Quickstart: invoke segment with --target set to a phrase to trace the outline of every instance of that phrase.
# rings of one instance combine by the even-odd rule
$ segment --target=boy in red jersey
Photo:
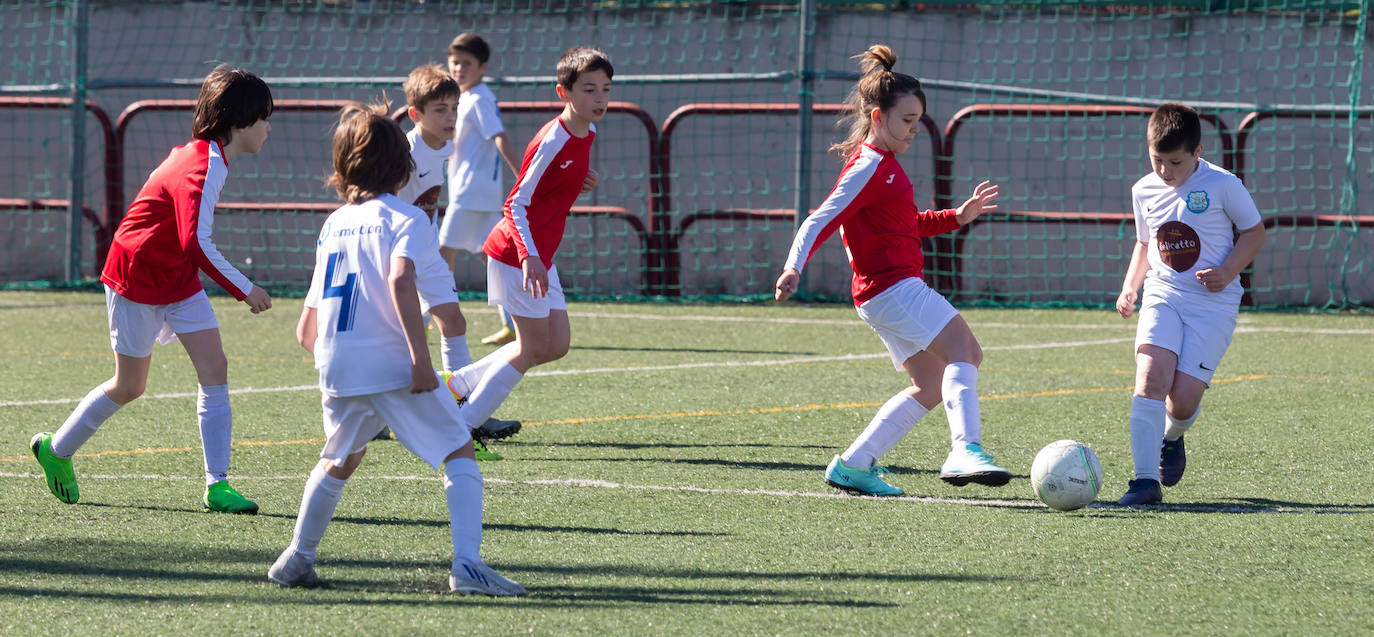
[[[957,209],[922,212],[914,206],[911,184],[897,159],[919,132],[926,102],[917,78],[891,70],[897,58],[887,46],[875,45],[860,56],[864,73],[849,98],[855,120],[847,140],[833,148],[848,160],[831,194],[799,227],[774,295],[784,301],[796,290],[802,268],[821,243],[840,228],[853,273],[852,291],[859,314],[885,343],[895,367],[908,373],[912,385],[885,402],[863,433],[842,454],[834,456],[825,473],[826,482],[839,489],[867,495],[901,495],[904,491],[884,480],[887,470],[875,462],[913,428],[916,422],[943,400],[949,421],[953,448],[941,469],[941,479],[960,487],[970,482],[995,486],[1007,484],[1011,474],[981,448],[981,422],[976,384],[982,350],[968,325],[948,301],[923,283],[921,238],[951,231],[996,208],[998,187],[985,181],[976,187],[972,197]]]
[[[561,114],[544,125],[527,146],[517,180],[505,203],[502,219],[490,233],[483,247],[488,259],[488,303],[501,306],[514,317],[517,339],[448,378],[449,390],[468,399],[464,414],[469,423],[480,423],[489,417],[531,367],[559,359],[567,353],[570,343],[570,328],[565,299],[553,259],[563,237],[567,216],[578,195],[593,186],[596,178],[589,167],[590,151],[596,132],[596,126],[608,109],[613,67],[603,51],[577,46],[564,52],[558,61],[556,94],[566,104]]]
[[[269,87],[256,74],[228,65],[220,65],[205,78],[194,114],[192,141],[173,150],[148,179],[117,228],[100,280],[105,284],[111,342],[116,361],[115,377],[90,391],[56,433],[38,433],[30,445],[45,474],[50,491],[63,502],[74,503],[80,498],[70,458],[114,412],[144,393],[154,341],[166,344],[180,340],[196,371],[199,388],[197,412],[203,447],[207,487],[202,500],[207,511],[256,514],[258,506],[235,491],[227,482],[232,424],[227,382],[227,362],[213,309],[198,276],[203,272],[255,314],[271,308],[269,293],[252,283],[223,257],[211,239],[214,209],[227,176],[227,162],[239,154],[259,152],[268,137],[273,101]]]

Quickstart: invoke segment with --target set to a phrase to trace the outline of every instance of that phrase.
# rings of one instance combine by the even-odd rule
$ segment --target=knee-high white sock
[[[845,451],[840,457],[846,466],[853,468],[864,468],[871,467],[877,459],[890,450],[903,438],[928,411],[925,407],[905,392],[901,392],[889,399],[877,412],[867,427]]]
[[[230,463],[230,453],[232,430],[232,415],[227,384],[212,386],[199,386],[197,405],[198,421],[203,449],[205,471],[207,486],[226,479]]]
[[[515,354],[519,347],[518,343],[512,342],[494,351],[481,359],[454,371],[451,382],[451,389],[466,397],[472,393],[491,367],[498,364],[507,364]]]
[[[101,385],[91,390],[80,402],[64,423],[53,435],[51,443],[51,451],[60,458],[69,458],[90,439],[101,425],[123,406],[108,398]]]
[[[480,548],[482,532],[483,478],[476,462],[468,458],[459,458],[445,463],[443,484],[449,513],[454,558],[480,562]]]
[[[1173,441],[1183,436],[1186,432],[1195,422],[1201,411],[1200,405],[1189,418],[1178,420],[1166,412],[1166,425],[1164,433],[1165,440]]]
[[[1166,410],[1164,401],[1133,396],[1129,421],[1131,446],[1133,455],[1135,476],[1138,480],[1146,478],[1159,481],[1160,477],[1159,465],[1161,457],[1161,447],[1165,429]]]
[[[441,342],[441,361],[445,371],[455,371],[473,363],[466,338],[466,334],[449,337],[442,337]]]
[[[470,428],[477,428],[486,422],[524,376],[508,363],[502,363],[491,367],[474,388],[462,410],[464,419]]]
[[[951,440],[954,448],[961,449],[967,444],[981,444],[981,419],[977,385],[978,369],[969,362],[956,362],[948,364],[945,368],[942,383],[942,395],[951,433]]]
[[[328,475],[324,469],[317,465],[310,475],[306,483],[293,535],[291,548],[310,560],[314,560],[317,548],[322,536],[332,517],[339,501],[346,481]]]

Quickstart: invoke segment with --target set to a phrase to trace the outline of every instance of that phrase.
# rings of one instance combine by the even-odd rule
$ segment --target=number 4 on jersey
[[[329,255],[327,265],[323,298],[339,297],[341,301],[336,328],[338,332],[348,331],[352,328],[356,310],[357,288],[356,290],[357,272],[348,273],[341,284],[335,285],[335,277],[336,268],[344,269],[346,259],[344,252],[336,252]]]

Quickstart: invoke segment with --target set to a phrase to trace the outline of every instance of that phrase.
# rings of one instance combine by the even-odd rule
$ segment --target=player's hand
[[[999,187],[988,181],[983,181],[975,187],[973,195],[956,210],[956,218],[961,225],[966,225],[974,220],[982,214],[997,209],[997,205],[993,203],[999,195]]]
[[[243,302],[249,306],[252,313],[256,314],[271,308],[271,297],[262,287],[255,285],[245,298]]]
[[[1136,290],[1123,290],[1116,301],[1116,310],[1123,319],[1129,319],[1133,314],[1138,296]]]
[[[599,181],[599,174],[593,169],[589,168],[580,191],[582,193],[586,193],[594,189]]]
[[[1195,274],[1195,278],[1210,292],[1221,292],[1235,279],[1236,275],[1230,273],[1219,267],[1201,269]]]
[[[412,377],[409,390],[411,394],[419,394],[433,391],[439,387],[439,380],[437,375],[434,370],[429,364],[424,365],[412,365]]]
[[[786,301],[797,288],[799,280],[799,273],[796,269],[786,268],[779,277],[775,285],[775,300],[780,301]]]
[[[548,292],[548,272],[538,257],[527,257],[522,261],[523,289],[535,298],[540,298],[546,296]]]

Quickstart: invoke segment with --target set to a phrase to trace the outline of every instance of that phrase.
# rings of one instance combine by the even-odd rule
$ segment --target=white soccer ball
[[[1096,455],[1088,446],[1072,440],[1060,440],[1045,446],[1036,456],[1031,467],[1031,485],[1037,497],[1051,508],[1063,511],[1078,509],[1092,502],[1100,489],[1102,478],[1102,467]]]

